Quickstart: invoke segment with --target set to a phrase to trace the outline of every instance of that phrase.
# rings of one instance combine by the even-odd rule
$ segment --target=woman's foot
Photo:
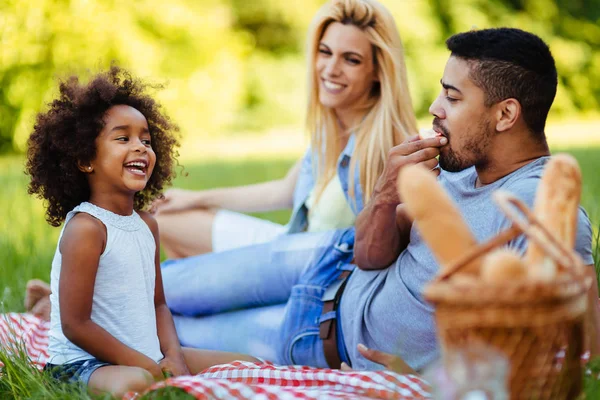
[[[30,311],[32,314],[45,321],[50,321],[51,308],[51,304],[49,296],[47,296],[42,298],[34,305]]]
[[[50,284],[38,279],[34,279],[27,282],[24,303],[26,311],[30,312],[44,320],[49,321],[50,317],[50,299],[49,297],[51,293]]]

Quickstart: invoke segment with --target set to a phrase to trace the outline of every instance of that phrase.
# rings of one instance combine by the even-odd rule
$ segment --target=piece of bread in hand
[[[435,137],[440,136],[440,134],[439,134],[431,128],[423,128],[419,130],[419,138],[423,140],[424,139],[434,138]]]
[[[575,245],[578,216],[578,209],[580,201],[582,181],[581,173],[577,161],[571,156],[567,154],[557,154],[550,159],[545,167],[541,181],[537,190],[534,205],[534,214],[547,229],[562,243],[569,249],[573,249]],[[524,259],[531,277],[538,280],[549,281],[556,278],[557,268],[556,262],[549,258],[544,250],[535,243],[529,240],[528,248]]]
[[[501,249],[498,249],[484,256],[481,268],[481,277],[484,282],[493,284],[507,282],[513,282],[527,278],[527,269],[521,257],[515,251],[505,248]]]
[[[438,182],[434,174],[421,165],[410,165],[401,169],[398,178],[398,189],[400,197],[409,215],[414,221],[423,239],[430,248],[433,254],[439,263],[442,272],[446,270],[458,259],[474,248],[477,243],[469,228],[464,221],[459,210]],[[479,258],[460,269],[459,273],[479,274]]]

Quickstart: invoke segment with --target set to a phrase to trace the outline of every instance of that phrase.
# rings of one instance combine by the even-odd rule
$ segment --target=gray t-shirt
[[[396,262],[386,269],[372,271],[356,269],[350,278],[342,297],[340,309],[344,340],[353,367],[357,369],[379,369],[384,368],[363,358],[355,348],[359,342],[369,347],[400,356],[412,368],[420,370],[439,356],[432,307],[422,297],[422,289],[438,273],[438,266],[431,252],[422,239],[417,229],[413,226],[408,247],[400,254]],[[473,167],[457,173],[441,172],[439,181],[457,205],[475,237],[481,242],[489,239],[510,225],[509,221],[491,198],[491,193],[500,188],[510,192],[532,207],[536,191],[545,164],[549,158],[544,157],[532,162],[498,181],[480,188],[475,188],[476,172]],[[576,248],[586,265],[593,264],[592,251],[592,233],[590,221],[584,210],[580,207]],[[509,245],[524,252],[527,241],[521,236]]]

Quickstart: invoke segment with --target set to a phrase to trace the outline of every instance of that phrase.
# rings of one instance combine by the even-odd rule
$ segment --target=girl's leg
[[[270,242],[219,253],[213,253],[177,260],[168,260],[162,264],[162,276],[167,305],[176,313],[189,316],[209,315],[242,308],[248,308],[283,303],[288,300],[292,286],[296,283],[307,266],[314,264],[333,248],[340,231],[282,235]]]
[[[207,209],[199,209],[181,212],[169,213],[158,213],[155,217],[159,225],[160,239],[161,245],[168,257],[174,259],[212,252],[212,233],[215,211]]]
[[[186,347],[182,348],[185,361],[191,374],[195,375],[213,366],[223,364],[230,363],[237,360],[241,361],[260,362],[258,359],[244,354],[216,351],[195,349]]]
[[[240,354],[245,354],[281,364],[281,323],[284,317],[286,309],[285,303],[272,306],[235,311],[202,317],[193,317],[173,316],[179,339],[183,346],[211,350],[215,350]],[[233,358],[218,362],[231,362]]]
[[[93,392],[102,393],[108,392],[117,398],[122,398],[124,394],[130,391],[137,392],[142,392],[155,382],[150,372],[142,368],[126,366],[111,366],[102,367],[93,372],[87,384]]]

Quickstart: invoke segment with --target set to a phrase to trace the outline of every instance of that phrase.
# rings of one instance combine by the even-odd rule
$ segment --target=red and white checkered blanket
[[[430,397],[427,384],[418,377],[411,375],[400,375],[389,371],[367,372],[354,371],[348,372],[297,366],[281,367],[270,364],[261,364],[245,362],[236,362],[210,368],[195,376],[187,376],[167,379],[152,386],[149,391],[155,390],[167,386],[179,387],[198,399],[230,399],[234,398],[289,399],[421,399]],[[0,316],[0,346],[10,350],[14,345],[24,347],[32,362],[40,369],[44,366],[48,358],[47,348],[49,324],[30,314],[9,313]],[[136,395],[130,394],[124,399],[134,399]]]

